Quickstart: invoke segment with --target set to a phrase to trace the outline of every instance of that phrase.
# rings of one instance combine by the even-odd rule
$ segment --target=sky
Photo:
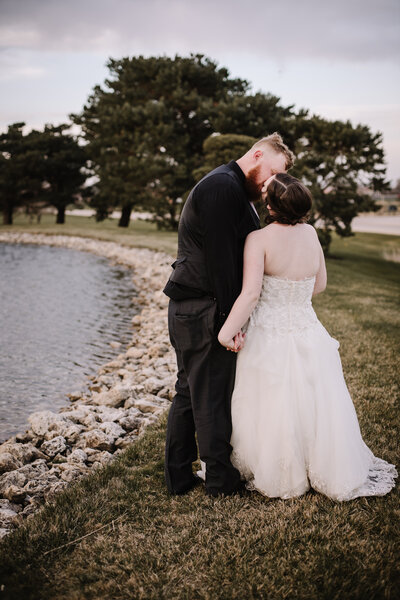
[[[0,0],[0,130],[4,132],[9,124],[24,121],[29,128],[41,128],[46,123],[57,124],[68,121],[68,114],[80,112],[95,84],[102,84],[109,74],[106,64],[108,59],[135,55],[152,56],[201,53],[215,60],[219,66],[228,68],[231,75],[249,80],[253,92],[260,91],[278,96],[284,106],[293,105],[330,119],[350,120],[354,124],[367,124],[373,132],[382,132],[387,165],[387,178],[394,183],[400,178],[400,0],[250,0],[64,0]]]

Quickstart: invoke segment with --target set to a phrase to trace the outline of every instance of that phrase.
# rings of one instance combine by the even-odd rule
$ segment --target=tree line
[[[84,201],[96,211],[96,221],[105,220],[115,208],[121,210],[120,227],[128,227],[132,210],[150,211],[159,228],[176,229],[182,205],[195,182],[204,174],[220,164],[239,157],[258,139],[277,130],[297,157],[291,173],[310,187],[314,200],[312,222],[317,226],[323,247],[328,250],[332,229],[342,236],[351,235],[351,221],[359,212],[377,209],[375,202],[359,189],[377,191],[387,189],[381,133],[374,133],[365,125],[354,126],[348,121],[330,121],[291,106],[282,106],[278,97],[267,93],[250,93],[250,84],[246,80],[230,77],[229,71],[209,58],[198,53],[185,57],[130,57],[108,60],[109,75],[102,86],[95,86],[80,113],[68,115],[72,122],[57,126],[46,125],[43,130],[23,134],[24,123],[13,123],[0,138],[0,206],[5,224],[11,224],[13,213],[19,206],[33,212],[38,205],[57,207],[56,223],[64,223],[66,207]],[[72,123],[79,126],[80,134],[73,136],[70,131]]]

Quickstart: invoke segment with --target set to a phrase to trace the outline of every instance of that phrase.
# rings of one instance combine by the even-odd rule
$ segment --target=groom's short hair
[[[285,156],[286,160],[286,169],[290,169],[294,165],[295,157],[293,153],[289,148],[283,141],[282,136],[277,132],[273,133],[260,139],[252,146],[251,150],[268,145],[271,148],[277,153],[281,153]]]

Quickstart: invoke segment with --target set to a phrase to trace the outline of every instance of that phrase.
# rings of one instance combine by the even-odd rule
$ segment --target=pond
[[[94,375],[99,367],[124,351],[132,336],[132,316],[138,312],[135,303],[136,292],[130,268],[112,265],[107,259],[85,252],[64,248],[26,244],[0,243],[0,443],[16,433],[25,431],[29,426],[26,418],[33,412],[45,409],[56,411],[69,403],[66,394],[86,389],[89,375]],[[112,342],[122,343],[119,348],[111,347]]]

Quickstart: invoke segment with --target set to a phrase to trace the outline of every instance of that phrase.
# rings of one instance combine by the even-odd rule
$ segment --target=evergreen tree
[[[40,153],[32,142],[32,136],[22,134],[25,123],[19,122],[8,126],[7,132],[0,135],[0,208],[3,214],[3,224],[12,225],[15,210],[24,205],[29,205],[39,196],[42,188],[41,161]]]
[[[210,171],[222,164],[226,164],[231,160],[236,160],[248,151],[257,140],[257,138],[244,135],[232,134],[213,134],[204,141],[203,147],[204,154],[202,166],[194,170],[193,174],[196,181],[200,180],[204,176]]]
[[[33,131],[30,135],[31,143],[41,150],[42,158],[43,195],[47,204],[53,206],[57,209],[56,223],[61,224],[65,223],[65,210],[67,206],[73,204],[78,200],[80,191],[87,177],[84,171],[87,159],[86,150],[78,144],[73,135],[66,133],[71,127],[67,123],[56,126],[46,125],[43,131]]]
[[[201,162],[203,141],[213,132],[210,118],[218,113],[218,105],[230,96],[243,95],[247,89],[247,82],[237,79],[230,79],[228,71],[202,55],[192,55],[188,57],[136,57],[117,60],[110,59],[107,65],[112,75],[105,83],[106,89],[96,86],[81,114],[71,116],[75,123],[81,126],[92,161],[93,171],[98,177],[98,195],[92,200],[98,211],[98,218],[102,218],[109,211],[119,206],[123,209],[119,226],[128,226],[131,208],[158,209],[157,222],[177,228],[177,210],[180,198],[194,185],[193,171]]]
[[[373,211],[379,209],[374,199],[360,190],[367,188],[375,191],[387,189],[388,184],[385,180],[384,152],[382,146],[382,137],[380,133],[373,134],[367,126],[361,125],[354,126],[348,121],[328,121],[317,116],[307,117],[298,120],[298,137],[295,148],[297,159],[291,173],[301,179],[310,187],[314,201],[313,215],[311,221],[317,228],[325,253],[329,250],[332,230],[342,237],[352,236],[351,223],[353,218],[361,212]]]

